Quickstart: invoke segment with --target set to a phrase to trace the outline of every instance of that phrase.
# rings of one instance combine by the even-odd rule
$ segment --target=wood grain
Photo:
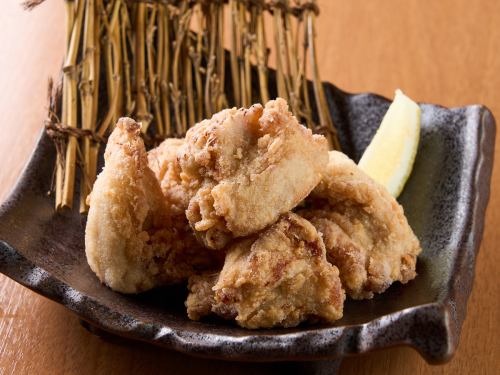
[[[486,104],[500,120],[500,2],[484,0],[383,0],[325,0],[320,2],[322,13],[318,21],[319,57],[323,78],[350,92],[372,91],[391,97],[394,89],[399,87],[416,100],[454,106],[477,103]],[[146,346],[127,346],[104,341],[83,330],[76,318],[64,308],[35,294],[0,275],[0,374],[118,373],[153,373],[182,374],[218,371],[256,373],[258,369],[251,365],[230,364],[198,359]],[[0,114],[0,145],[2,165],[0,169],[0,199],[4,199],[14,184],[33,147],[45,115],[46,80],[49,75],[57,76],[62,59],[64,18],[62,0],[51,0],[32,13],[23,12],[15,0],[2,2],[0,44]],[[430,366],[411,348],[395,348],[344,360],[340,374],[496,374],[500,370],[499,309],[500,293],[497,266],[500,262],[500,231],[495,227],[500,220],[500,170],[495,165],[489,207],[486,214],[486,228],[476,267],[476,278],[458,351],[450,363],[440,366]]]

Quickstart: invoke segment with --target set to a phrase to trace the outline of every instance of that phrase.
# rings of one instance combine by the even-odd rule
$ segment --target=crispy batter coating
[[[187,308],[188,317],[193,320],[198,320],[205,316],[210,315],[212,311],[212,307],[214,304],[214,293],[212,289],[219,277],[219,273],[207,272],[199,275],[193,275],[189,277],[188,286],[189,294],[185,304]]]
[[[375,293],[382,293],[396,280],[404,284],[415,277],[416,257],[422,251],[419,242],[409,225],[402,208],[383,186],[374,181],[356,166],[354,162],[340,152],[331,151],[326,174],[307,200],[312,208],[299,211],[299,214],[306,218],[322,233],[329,261],[338,267],[343,285],[349,296],[355,299],[372,298]]]
[[[184,143],[184,139],[170,138],[165,140],[157,147],[148,152],[148,162],[149,166],[159,181],[163,193],[173,212],[184,215],[189,203],[189,197],[188,193],[182,184],[180,175],[181,171],[177,156],[178,151]]]
[[[209,268],[213,260],[197,243],[186,221],[173,220],[158,181],[148,165],[147,155],[140,134],[140,125],[128,118],[121,118],[109,139],[105,153],[105,166],[96,181],[89,200],[90,206],[86,227],[85,242],[88,263],[100,280],[116,291],[127,293],[135,293],[147,290],[160,285],[183,280],[199,269]]]
[[[340,282],[338,269],[327,262],[323,242],[319,234],[308,221],[293,213],[287,213],[282,216],[279,221],[259,234],[237,241],[229,247],[223,269],[218,277],[212,274],[190,279],[190,294],[186,302],[189,318],[198,319],[211,311],[225,319],[235,319],[240,326],[248,328],[293,327],[306,320],[317,320],[332,322],[342,317],[345,295]]]
[[[259,103],[247,109],[226,109],[216,114],[209,120],[205,120],[195,126],[188,131],[185,144],[178,153],[182,174],[183,184],[190,193],[190,201],[186,214],[190,223],[207,248],[222,249],[232,238],[250,235],[263,229],[277,220],[280,215],[292,209],[309,194],[319,181],[328,161],[327,142],[323,136],[313,135],[311,131],[300,125],[288,110],[287,103],[282,98],[267,103],[264,108]]]

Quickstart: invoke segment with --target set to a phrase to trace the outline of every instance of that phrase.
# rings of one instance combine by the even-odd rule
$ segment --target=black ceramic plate
[[[137,296],[125,296],[114,292],[100,284],[87,265],[84,253],[84,219],[76,210],[62,214],[54,213],[52,198],[46,195],[50,187],[55,150],[49,139],[43,134],[14,191],[0,209],[0,271],[21,284],[64,305],[94,327],[121,336],[145,341],[183,352],[216,358],[257,361],[334,359],[383,347],[405,344],[413,346],[431,363],[446,362],[456,349],[473,280],[475,259],[482,234],[485,209],[487,204],[494,149],[495,123],[491,113],[483,106],[474,106],[452,109],[423,104],[421,142],[413,172],[400,199],[411,225],[421,242],[423,250],[418,262],[418,278],[406,285],[393,285],[387,292],[368,301],[346,301],[343,319],[332,325],[304,325],[296,328],[252,331],[222,321],[195,322],[188,320],[183,303],[186,292],[183,286],[163,289]],[[328,84],[324,84],[332,116],[339,130],[344,151],[357,161],[371,139],[389,105],[389,101],[373,94],[349,95]]]

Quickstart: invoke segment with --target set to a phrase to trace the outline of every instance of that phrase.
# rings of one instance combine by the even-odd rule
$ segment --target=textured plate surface
[[[0,209],[0,272],[33,290],[64,305],[93,326],[121,336],[149,342],[191,354],[223,359],[258,361],[332,359],[385,347],[403,344],[414,346],[431,364],[447,361],[456,349],[473,280],[475,259],[482,235],[485,209],[488,201],[495,133],[495,122],[489,110],[479,105],[453,109],[423,104],[421,143],[412,175],[400,199],[411,225],[421,242],[423,250],[418,262],[418,278],[406,285],[395,284],[385,293],[369,301],[346,301],[343,319],[330,326],[306,325],[291,329],[249,331],[222,321],[195,322],[188,320],[183,304],[186,293],[184,286],[171,287],[135,296],[119,295],[100,284],[87,265],[84,253],[84,218],[76,211],[54,214],[53,200],[47,193],[50,187],[55,150],[50,140],[43,134],[14,191]],[[329,84],[324,84],[330,110],[339,131],[343,150],[357,161],[373,135],[389,105],[389,101],[374,94],[349,95]]]

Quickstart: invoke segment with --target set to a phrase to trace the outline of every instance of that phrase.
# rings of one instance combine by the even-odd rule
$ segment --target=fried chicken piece
[[[189,318],[198,319],[211,311],[226,319],[235,319],[240,326],[248,328],[293,327],[306,320],[320,320],[326,322],[332,322],[342,317],[345,295],[340,282],[338,269],[326,260],[325,249],[322,239],[315,229],[308,221],[293,213],[282,215],[279,221],[259,234],[237,241],[229,247],[223,269],[218,277],[213,275],[198,276],[189,280],[190,294],[186,302]]]
[[[191,232],[187,221],[173,220],[158,181],[148,165],[147,156],[140,134],[140,125],[128,118],[120,118],[108,141],[105,153],[105,166],[96,181],[89,200],[90,207],[87,221],[85,237],[86,255],[89,264],[100,280],[116,291],[127,293],[135,293],[147,290],[160,285],[183,280],[198,270],[210,267],[213,260],[208,252],[201,249]]]
[[[189,204],[189,197],[188,193],[184,187],[180,176],[181,172],[180,166],[177,157],[177,152],[184,143],[184,139],[170,138],[165,140],[157,147],[148,152],[148,162],[149,166],[154,173],[156,177],[160,182],[161,189],[173,213],[183,215]]]
[[[276,221],[280,215],[292,209],[309,194],[319,181],[328,161],[327,142],[323,136],[313,135],[311,131],[300,125],[288,110],[286,101],[279,98],[267,103],[264,108],[258,103],[247,109],[226,109],[216,114],[209,120],[202,121],[187,132],[185,144],[178,153],[182,174],[183,184],[190,193],[190,201],[186,214],[189,222],[207,247],[215,249],[223,248],[232,238],[250,235],[263,229]]]
[[[339,268],[341,281],[349,296],[355,299],[372,298],[375,293],[382,293],[395,281],[405,283],[414,278],[417,255],[422,251],[419,242],[408,223],[402,208],[384,187],[374,181],[357,167],[355,163],[342,153],[331,150],[326,174],[307,200],[311,208],[299,211],[299,214],[306,218],[322,233],[328,260]]]
[[[185,304],[187,308],[188,316],[191,320],[198,320],[205,316],[210,315],[212,311],[212,307],[215,303],[214,298],[215,294],[212,289],[217,281],[220,273],[208,272],[197,275],[193,275],[189,277],[188,284],[188,290],[190,291]]]

